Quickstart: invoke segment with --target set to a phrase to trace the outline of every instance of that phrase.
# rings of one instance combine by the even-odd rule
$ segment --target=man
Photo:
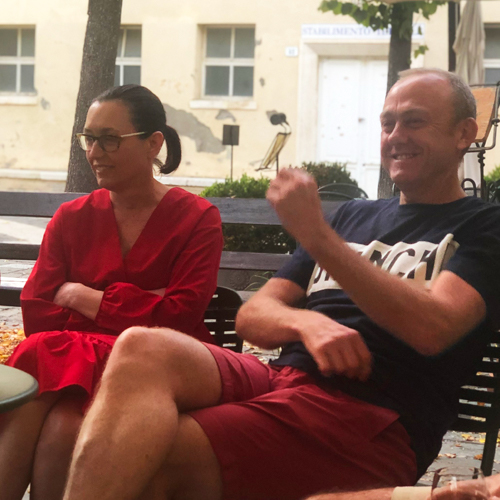
[[[292,260],[239,311],[236,328],[242,337],[262,347],[285,346],[279,359],[270,368],[249,356],[202,344],[176,332],[158,329],[132,328],[121,334],[111,355],[99,391],[80,431],[64,499],[68,500],[157,498],[194,499],[299,499],[318,491],[413,484],[439,451],[442,436],[454,415],[458,388],[471,373],[492,328],[499,326],[500,240],[499,210],[464,195],[457,176],[459,161],[476,136],[475,101],[467,87],[453,75],[440,71],[423,70],[407,72],[388,94],[381,117],[382,128],[381,151],[383,164],[401,191],[400,200],[357,201],[344,204],[330,222],[324,220],[314,180],[298,169],[283,170],[269,188],[268,198],[288,231],[301,243]],[[307,309],[295,308],[306,297]]]
[[[402,488],[391,488],[375,489],[363,491],[355,491],[319,494],[309,498],[306,500],[431,500],[431,487],[408,487]],[[478,491],[473,481],[458,482],[455,488],[445,487],[439,488],[432,493],[432,500],[498,500],[500,493],[500,473],[485,479],[486,487],[490,497],[486,497],[484,491]]]

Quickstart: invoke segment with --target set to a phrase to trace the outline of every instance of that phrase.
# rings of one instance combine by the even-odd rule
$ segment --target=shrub
[[[226,224],[223,227],[224,243],[224,249],[228,251],[239,251],[273,253],[285,253],[293,251],[295,247],[295,240],[280,227],[269,227],[256,225]],[[206,197],[263,198],[264,198],[270,183],[270,179],[262,177],[257,180],[244,174],[239,180],[226,179],[224,183],[216,183],[202,191],[201,196]]]
[[[340,183],[352,184],[358,186],[357,181],[351,178],[351,174],[347,170],[345,164],[324,162],[319,163],[309,162],[310,163],[303,162],[302,167],[314,177],[319,187],[337,182]]]
[[[484,176],[484,180],[486,184],[488,184],[496,181],[500,181],[500,165],[497,165],[493,170]]]
[[[280,227],[268,227],[255,225],[225,224],[223,228],[224,242],[224,249],[228,251],[240,251],[274,253],[284,253],[293,252],[296,246],[295,240]],[[271,180],[263,177],[256,179],[244,174],[239,180],[226,179],[223,183],[216,183],[202,191],[201,196],[206,197],[260,198],[264,198]],[[316,180],[318,186],[339,182],[357,185],[356,181],[350,177],[345,165],[336,163],[316,163],[311,162],[301,164]]]
[[[263,177],[255,179],[245,174],[243,174],[240,180],[231,180],[227,178],[224,183],[216,183],[204,190],[200,195],[204,197],[223,197],[246,198],[264,198],[271,180]]]

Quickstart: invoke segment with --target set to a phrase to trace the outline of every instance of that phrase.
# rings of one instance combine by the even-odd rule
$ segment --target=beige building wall
[[[280,157],[280,165],[298,165],[302,160],[316,160],[318,89],[318,72],[321,58],[364,58],[387,59],[388,40],[353,39],[343,40],[302,38],[302,24],[353,24],[353,19],[317,11],[319,0],[256,0],[249,2],[226,0],[167,2],[163,0],[123,0],[122,26],[142,26],[141,83],[157,94],[165,105],[169,123],[180,131],[185,160],[169,182],[187,186],[196,191],[230,174],[230,148],[221,144],[223,124],[240,125],[240,145],[234,147],[234,178],[246,173],[260,176],[256,171],[272,140],[281,127],[272,125],[268,117],[271,112],[284,112],[294,132]],[[63,190],[68,159],[86,22],[87,0],[1,0],[0,5],[0,27],[36,27],[35,96],[12,96],[0,94],[0,189],[40,189]],[[234,26],[255,26],[255,49],[254,96],[249,99],[202,99],[202,67],[205,26]],[[413,65],[448,68],[447,9],[442,6],[428,23],[423,18],[414,20],[425,24],[425,39],[414,43],[415,48],[425,41],[430,50]],[[500,23],[500,2],[484,2],[484,19]],[[500,147],[487,155],[489,166],[500,163]],[[273,176],[273,171],[263,175]]]

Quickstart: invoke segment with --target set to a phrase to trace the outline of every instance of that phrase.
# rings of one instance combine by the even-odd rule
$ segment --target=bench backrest
[[[238,293],[231,289],[218,286],[206,311],[204,321],[205,325],[213,336],[215,342],[218,346],[227,348],[237,352],[242,352],[243,340],[237,336],[235,328],[235,320],[237,311],[242,304],[242,301]]]
[[[491,474],[500,424],[500,332],[496,332],[491,342],[487,345],[482,359],[477,368],[477,373],[469,383],[461,388],[459,396],[459,415],[451,430],[466,432],[486,432],[486,438],[483,453],[481,468],[486,476]]]
[[[85,193],[48,193],[26,192],[0,192],[0,216],[52,217],[59,206],[63,203],[78,198]],[[207,198],[219,209],[223,224],[233,224],[279,226],[280,222],[276,214],[265,199]],[[223,252],[220,269],[267,271],[276,271],[286,262],[290,259],[290,255],[247,252]],[[8,243],[0,243],[0,259],[25,260],[34,260],[38,257],[39,245],[7,242]],[[321,203],[325,213],[335,212],[341,202],[335,201],[326,201]]]

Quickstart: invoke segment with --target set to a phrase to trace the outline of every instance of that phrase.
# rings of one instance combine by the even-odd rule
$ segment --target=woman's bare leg
[[[58,393],[45,393],[23,406],[0,416],[0,488],[2,500],[20,500],[23,496],[30,481],[35,451],[43,424],[48,413],[60,396]]]
[[[137,500],[219,500],[222,495],[222,482],[220,466],[209,440],[200,425],[189,415],[180,415],[177,433],[169,454],[160,469]]]
[[[72,453],[83,417],[81,396],[73,395],[66,395],[55,404],[46,417],[37,445],[31,481],[31,500],[61,500],[63,493]]]

